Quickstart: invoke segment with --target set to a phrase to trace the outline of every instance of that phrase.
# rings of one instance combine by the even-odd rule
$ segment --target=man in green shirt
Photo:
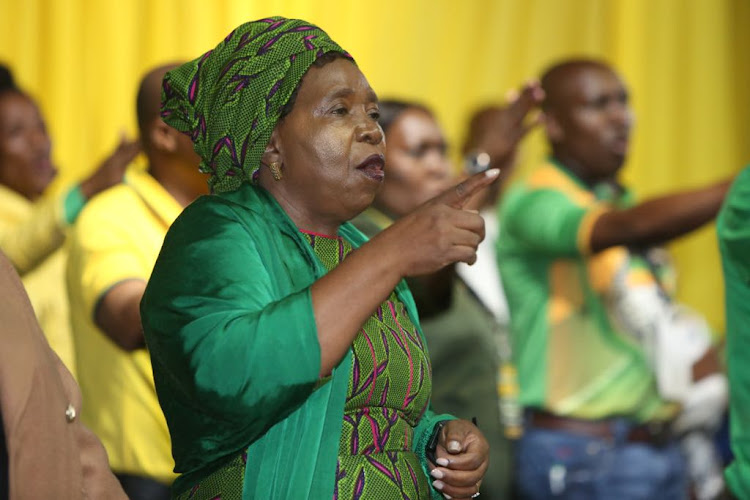
[[[731,442],[734,460],[725,473],[729,488],[737,498],[750,498],[750,410],[750,365],[748,361],[750,357],[750,167],[746,167],[738,176],[731,188],[719,215],[717,223],[717,229],[725,282],[726,312],[726,333],[730,394],[730,404]]]
[[[515,360],[519,369],[520,399],[526,410],[526,431],[518,446],[519,488],[525,498],[548,498],[558,495],[587,498],[684,498],[686,493],[685,464],[677,443],[664,430],[678,409],[660,396],[654,375],[642,343],[614,321],[609,313],[609,292],[619,286],[643,285],[661,288],[647,252],[642,250],[692,231],[714,218],[728,188],[727,182],[689,192],[674,194],[635,204],[616,178],[626,159],[633,120],[625,85],[613,70],[599,61],[573,60],[554,65],[540,80],[546,95],[543,105],[545,129],[552,153],[549,161],[510,188],[500,208],[500,236],[498,240],[498,262],[509,303]]]

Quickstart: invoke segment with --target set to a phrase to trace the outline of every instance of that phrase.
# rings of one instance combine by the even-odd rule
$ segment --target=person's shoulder
[[[129,186],[121,183],[102,191],[86,202],[75,222],[75,227],[86,227],[92,224],[98,224],[105,220],[110,225],[119,219],[129,219],[133,214],[133,208],[140,204],[137,193]]]
[[[234,191],[220,193],[201,196],[190,205],[185,211],[189,209],[192,214],[230,212],[255,214],[260,217],[264,217],[268,211],[270,203],[270,195],[264,192],[262,188],[257,187],[246,182],[238,189]]]
[[[740,191],[746,194],[750,189],[750,165],[748,165],[738,173],[734,180],[732,184],[732,188],[730,188],[730,192],[736,192]]]
[[[593,194],[573,178],[571,174],[567,173],[563,168],[548,162],[533,170],[524,181],[525,187],[528,192],[537,192],[541,191],[554,192],[563,195],[564,197],[577,204],[584,205],[590,204],[594,199]]]
[[[241,203],[230,195],[223,195],[212,194],[200,196],[184,209],[172,224],[167,235],[167,240],[171,243],[178,241],[184,243],[204,239],[240,234],[253,235],[260,232],[266,231],[269,226],[273,224],[273,219],[263,208],[254,203]]]
[[[258,214],[257,211],[222,195],[211,194],[201,196],[187,206],[178,217],[174,224],[203,224],[212,221],[217,222],[223,219],[235,221],[241,221]]]
[[[731,185],[724,201],[723,205],[717,218],[717,231],[719,236],[720,244],[726,244],[727,241],[734,240],[739,238],[745,240],[750,232],[746,230],[750,216],[750,166],[743,169],[735,178]]]
[[[739,172],[733,181],[727,193],[722,211],[724,213],[733,210],[750,211],[750,165]]]
[[[534,169],[511,185],[503,196],[500,209],[501,220],[516,214],[524,217],[533,215],[535,206],[544,211],[558,207],[563,208],[573,206],[585,208],[597,202],[592,192],[583,187],[561,168],[551,163],[546,163]]]

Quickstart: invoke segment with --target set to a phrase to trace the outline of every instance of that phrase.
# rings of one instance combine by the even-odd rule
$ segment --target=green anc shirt
[[[750,361],[750,286],[750,165],[740,173],[731,187],[718,218],[717,229],[725,283],[726,309],[726,332],[730,402],[731,445],[734,456],[734,460],[727,469],[726,476],[730,489],[737,498],[750,498]]]
[[[638,421],[666,418],[674,413],[675,406],[664,402],[658,395],[654,376],[639,345],[634,338],[615,327],[608,312],[606,297],[616,280],[630,286],[653,283],[653,274],[623,247],[614,247],[591,256],[589,245],[591,232],[596,218],[616,205],[602,199],[562,166],[549,161],[512,186],[504,196],[500,209],[500,234],[497,245],[498,263],[509,304],[514,355],[518,370],[521,404],[525,407],[544,409],[555,414],[587,419],[626,416]],[[617,206],[630,203],[628,195],[619,195]]]

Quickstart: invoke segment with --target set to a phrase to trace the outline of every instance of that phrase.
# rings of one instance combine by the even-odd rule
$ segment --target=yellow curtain
[[[55,146],[54,156],[60,167],[62,184],[86,174],[115,144],[120,131],[135,134],[134,98],[138,79],[149,68],[162,62],[192,58],[212,47],[239,22],[272,15],[303,18],[320,25],[353,54],[379,95],[419,99],[434,109],[457,150],[470,112],[482,103],[502,101],[506,91],[539,74],[546,65],[570,55],[598,56],[611,62],[629,82],[638,119],[633,152],[623,176],[642,197],[708,183],[735,172],[750,159],[747,118],[750,111],[750,3],[746,0],[382,0],[375,2],[354,2],[347,0],[124,0],[0,0],[0,60],[10,65],[21,85],[37,98],[47,118]],[[713,326],[723,329],[723,300],[720,268],[712,226],[672,245],[681,276],[680,299],[707,314]],[[538,131],[526,142],[521,162],[532,165],[545,153]]]

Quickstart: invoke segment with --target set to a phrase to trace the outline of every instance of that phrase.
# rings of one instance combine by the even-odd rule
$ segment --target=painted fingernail
[[[500,169],[496,168],[493,168],[485,171],[485,176],[488,177],[493,178],[498,176],[500,172]]]
[[[447,467],[449,464],[450,463],[448,459],[444,458],[439,458],[436,460],[436,464],[445,467]]]
[[[436,468],[431,471],[431,476],[437,479],[442,479],[445,475],[442,471]]]
[[[443,482],[439,480],[435,480],[432,484],[434,488],[438,490],[442,490],[444,486],[444,484]]]
[[[452,500],[452,497],[447,494],[443,493],[444,498],[449,499],[447,500]]]
[[[448,451],[456,453],[461,451],[461,446],[459,442],[454,440],[450,441],[449,440],[447,447]]]

